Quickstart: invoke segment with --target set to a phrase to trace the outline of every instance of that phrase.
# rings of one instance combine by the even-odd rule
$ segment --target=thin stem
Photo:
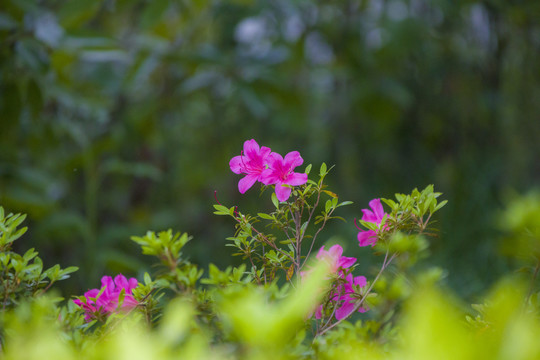
[[[318,193],[316,202],[315,202],[313,207],[309,213],[308,219],[307,220],[308,224],[309,224],[316,209],[319,203],[321,194],[321,189],[318,189]]]
[[[264,278],[264,282],[265,286],[267,284],[266,271],[266,266],[265,249],[264,244],[262,244],[263,260],[263,265],[264,267],[263,272]]]
[[[432,213],[430,213],[425,221],[424,221],[422,217],[421,222],[421,229],[419,233],[419,235],[423,233],[425,230],[429,222],[432,215]]]
[[[36,296],[40,296],[42,295],[53,285],[54,281],[51,281],[44,289],[40,291],[40,293]]]
[[[299,269],[303,268],[309,256],[310,255],[314,245],[317,237],[324,227],[327,221],[327,220],[326,216],[323,224],[314,235],[310,245],[310,247],[307,254],[306,254],[304,262],[302,264]],[[314,205],[309,214],[308,221],[307,219],[308,224],[309,224],[316,209],[320,200],[321,190],[322,189],[319,189],[317,199]],[[333,210],[327,215],[330,216],[333,211]]]
[[[304,266],[307,261],[309,256],[311,252],[317,237],[319,234],[324,228],[329,218],[333,212],[335,210],[331,210],[327,215],[324,220],[322,225],[317,231],[313,237],[309,250],[306,256],[304,261],[300,267],[300,269]]]
[[[261,283],[261,281],[257,273],[257,269],[256,269],[255,265],[251,256],[251,253],[248,252],[248,257],[252,266],[253,271],[254,269],[256,279],[259,286]]]
[[[265,243],[269,245],[275,250],[288,257],[292,262],[292,263],[296,265],[295,259],[289,254],[285,252],[281,249],[277,247],[274,243],[269,240],[268,239],[265,235],[260,232],[252,225],[251,228],[252,229],[263,239]]]
[[[296,258],[295,267],[296,273],[298,273],[300,265],[301,242],[301,226],[298,211],[295,213],[292,212],[292,208],[290,207],[289,206],[289,210],[295,224],[295,229],[296,235],[295,233],[296,251]]]
[[[327,321],[323,326],[322,328],[324,329],[329,324],[333,318],[337,309],[337,304],[334,304],[334,306],[332,312]]]

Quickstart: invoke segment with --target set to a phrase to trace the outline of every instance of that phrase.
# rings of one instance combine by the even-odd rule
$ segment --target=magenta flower
[[[335,301],[342,301],[341,305],[336,309],[335,316],[337,320],[343,319],[349,316],[353,312],[356,305],[357,298],[356,298],[351,295],[355,293],[353,286],[361,287],[365,287],[367,284],[367,279],[363,276],[358,276],[353,278],[353,274],[349,274],[346,278],[346,283],[342,287],[342,293],[334,298]],[[360,307],[357,311],[362,313],[367,311],[367,308]]]
[[[385,213],[380,199],[374,199],[369,202],[369,205],[373,211],[366,209],[362,209],[363,215],[362,220],[368,222],[374,223],[380,225],[386,213]],[[377,240],[377,236],[378,232],[371,230],[361,230],[361,228],[357,236],[359,242],[359,246],[363,247],[369,245],[374,246]]]
[[[338,285],[332,297],[332,301],[336,302],[335,319],[340,320],[346,318],[353,312],[358,299],[352,295],[355,293],[354,286],[359,287],[364,287],[368,284],[366,278],[362,276],[353,277],[350,273],[345,279],[346,283]],[[315,312],[315,318],[318,319],[322,318],[323,305],[320,305]],[[366,312],[367,308],[362,307],[358,308],[358,312]]]
[[[304,173],[295,173],[294,168],[303,164],[303,160],[298,151],[291,151],[284,158],[279,154],[273,152],[267,157],[268,168],[261,175],[260,181],[266,185],[275,185],[275,192],[279,201],[284,201],[288,200],[291,194],[291,188],[285,185],[293,186],[304,185],[307,181],[308,175]]]
[[[340,245],[336,244],[331,247],[327,252],[323,245],[316,256],[317,259],[328,262],[330,264],[332,273],[336,273],[340,269],[350,268],[356,261],[357,259],[353,257],[346,257],[342,256],[343,249]]]
[[[364,231],[360,231],[357,236],[359,242],[359,246],[362,247],[367,246],[369,245],[374,246],[377,240],[377,234],[375,231],[371,230],[366,230]]]
[[[258,143],[253,139],[244,142],[242,155],[233,157],[229,162],[230,168],[235,174],[246,174],[246,176],[239,181],[238,186],[240,193],[245,193],[258,180],[260,181],[261,174],[266,168],[266,160],[271,151],[271,149],[265,146],[259,147]]]
[[[319,261],[324,261],[330,264],[332,273],[337,274],[341,280],[333,289],[329,299],[334,303],[335,309],[334,315],[338,321],[347,317],[353,312],[356,305],[357,298],[352,295],[356,293],[354,287],[365,287],[367,282],[364,276],[353,277],[352,273],[345,276],[345,269],[349,268],[355,263],[357,259],[353,257],[342,257],[343,249],[340,245],[333,245],[328,251],[322,246],[316,257]],[[323,305],[319,305],[315,312],[315,319],[322,319]],[[362,307],[357,311],[364,312],[367,311]]]
[[[138,286],[138,281],[134,278],[127,279],[121,273],[113,279],[109,276],[102,277],[101,282],[102,285],[100,289],[91,289],[84,294],[84,299],[78,298],[72,301],[85,310],[85,320],[90,321],[94,319],[102,320],[111,313],[117,310],[122,310],[127,311],[132,309],[139,304],[135,299],[132,294],[133,289]],[[122,291],[125,293],[121,304],[119,304]]]
[[[365,221],[380,224],[386,214],[384,211],[382,204],[380,199],[374,199],[369,202],[369,205],[373,211],[366,209],[362,209],[363,215],[362,220]]]

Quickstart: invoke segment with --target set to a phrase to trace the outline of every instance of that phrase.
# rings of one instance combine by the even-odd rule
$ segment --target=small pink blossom
[[[104,276],[101,280],[102,285],[100,289],[91,289],[84,294],[84,300],[74,298],[73,302],[85,310],[85,320],[90,321],[94,319],[102,319],[118,309],[121,293],[124,292],[123,300],[120,306],[122,310],[131,310],[139,304],[133,296],[132,291],[138,285],[138,281],[134,278],[127,279],[121,273],[113,279],[109,276]]]
[[[260,181],[266,185],[275,185],[275,192],[279,201],[287,201],[291,194],[292,189],[288,186],[296,186],[305,184],[308,179],[308,175],[304,173],[295,173],[294,168],[303,164],[303,160],[298,151],[291,151],[284,158],[279,154],[273,152],[267,157],[268,168],[261,175]]]
[[[367,222],[374,223],[380,225],[386,213],[385,213],[380,199],[373,199],[368,203],[372,210],[366,209],[362,209],[363,215],[362,220]],[[363,247],[369,245],[374,246],[377,240],[378,231],[370,230],[360,230],[357,236],[359,242],[359,246]]]
[[[229,163],[231,171],[237,174],[247,174],[239,181],[238,186],[239,191],[243,194],[250,188],[251,188],[256,181],[260,180],[261,174],[266,168],[266,160],[271,151],[271,149],[265,146],[259,147],[258,143],[253,139],[244,142],[242,155],[233,157]]]
[[[357,259],[353,257],[346,257],[342,256],[343,249],[340,245],[336,244],[331,247],[327,252],[324,246],[320,248],[319,252],[316,256],[317,259],[328,262],[330,264],[332,273],[336,273],[339,269],[343,269],[351,267],[355,263]]]
[[[349,274],[346,278],[346,282],[343,286],[342,293],[333,299],[337,301],[342,301],[342,304],[336,309],[335,316],[338,321],[349,316],[353,312],[356,305],[356,301],[359,300],[351,295],[355,293],[353,286],[359,287],[361,288],[367,286],[367,279],[363,276],[358,276],[353,278],[353,274]],[[367,311],[367,309],[363,307],[359,307],[357,311],[362,313]]]
[[[373,211],[366,209],[362,209],[363,215],[362,220],[365,221],[380,224],[386,214],[384,211],[382,204],[380,199],[374,199],[369,202],[369,205]]]
[[[355,294],[355,287],[365,287],[367,282],[365,276],[359,276],[355,277],[351,274],[345,275],[345,270],[353,266],[357,259],[353,257],[348,257],[342,256],[343,250],[342,246],[335,244],[327,251],[324,246],[320,248],[316,258],[329,264],[332,273],[337,275],[340,280],[332,290],[330,297],[330,301],[334,303],[335,309],[334,315],[338,321],[347,317],[353,312],[358,299],[352,295]],[[320,320],[323,316],[323,305],[319,305],[315,310],[315,318]],[[362,312],[367,311],[362,306],[357,311]],[[301,272],[301,276],[305,275]]]
[[[335,291],[332,296],[332,301],[336,302],[335,319],[340,320],[346,318],[353,312],[356,306],[357,298],[352,295],[355,294],[354,287],[364,287],[368,284],[366,278],[363,276],[352,277],[354,275],[350,274],[345,277],[345,283],[337,286]],[[323,306],[321,305],[316,309],[315,318],[318,319],[322,318],[322,314]],[[357,311],[362,313],[367,311],[367,309],[363,307],[359,307]]]

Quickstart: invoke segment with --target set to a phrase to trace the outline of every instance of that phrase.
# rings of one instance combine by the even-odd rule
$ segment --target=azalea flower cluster
[[[275,185],[275,192],[278,200],[282,202],[286,201],[290,198],[293,186],[304,185],[308,180],[308,175],[304,173],[295,173],[295,168],[303,164],[303,160],[298,151],[290,152],[284,157],[265,146],[261,146],[252,138],[244,142],[241,154],[232,158],[229,163],[230,168],[233,173],[246,175],[238,182],[238,190],[243,194],[257,182],[267,185]],[[333,315],[338,321],[347,317],[357,309],[360,313],[368,310],[363,307],[358,307],[359,294],[367,284],[366,278],[362,276],[353,276],[352,269],[357,260],[356,258],[343,256],[343,248],[339,245],[334,245],[327,251],[323,245],[316,256],[318,260],[328,262],[333,275],[337,280],[331,292],[329,299],[334,305]],[[380,199],[374,199],[369,202],[369,209],[363,209],[362,223],[370,223],[377,226],[371,226],[366,230],[360,228],[357,236],[359,246],[375,246],[380,233],[389,229],[385,222],[387,214],[385,213]],[[320,320],[323,316],[324,305],[319,305],[315,312],[315,318]],[[312,270],[300,271],[301,278],[308,275]]]
[[[356,305],[355,303],[357,299],[354,295],[356,293],[355,288],[362,288],[366,286],[367,282],[366,278],[363,276],[352,277],[354,276],[350,273],[346,275],[346,269],[352,267],[357,260],[356,258],[342,256],[343,252],[343,248],[339,245],[333,245],[327,252],[323,245],[315,258],[329,263],[331,271],[334,274],[341,280],[337,286],[332,291],[331,300],[338,303],[334,313],[337,320],[343,319],[347,317],[353,312]],[[322,319],[323,305],[319,305],[315,313],[315,319]],[[368,311],[361,306],[357,311],[362,312]]]
[[[305,184],[308,178],[307,174],[294,172],[295,168],[303,164],[303,160],[298,151],[292,151],[283,157],[279,154],[271,151],[271,149],[265,146],[261,146],[253,139],[245,141],[241,155],[233,157],[229,163],[231,170],[237,174],[247,174],[238,182],[238,190],[243,194],[258,181],[266,185],[275,185],[275,192],[278,200],[282,202],[288,200],[292,191],[291,186],[297,186]]]
[[[85,310],[85,320],[90,321],[95,319],[102,320],[107,316],[117,310],[128,311],[134,308],[139,304],[133,296],[132,292],[138,285],[137,279],[133,278],[128,279],[120,273],[114,279],[110,276],[104,276],[101,280],[102,285],[100,289],[92,289],[88,291],[82,296],[72,301]],[[120,298],[123,292],[123,299]]]
[[[334,313],[337,320],[347,318],[355,309],[358,298],[356,295],[358,290],[366,286],[368,282],[364,276],[355,276],[351,273],[347,273],[347,269],[349,269],[356,263],[357,259],[353,257],[348,257],[342,256],[343,252],[343,248],[339,245],[334,245],[327,251],[323,245],[315,258],[326,262],[330,265],[331,273],[337,275],[339,280],[338,285],[331,291],[330,300],[337,303]],[[358,237],[359,245],[362,247],[370,245],[372,246],[376,245],[378,233],[387,229],[387,225],[381,225],[386,215],[382,206],[380,199],[374,199],[368,203],[371,209],[362,209],[363,214],[362,221],[373,223],[378,225],[381,230],[365,230],[359,229]],[[323,305],[319,305],[315,313],[315,318],[318,319],[322,318]],[[364,312],[368,310],[364,307],[359,307],[357,311]]]

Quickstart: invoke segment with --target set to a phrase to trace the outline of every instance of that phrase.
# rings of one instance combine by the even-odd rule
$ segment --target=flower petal
[[[244,166],[245,158],[244,160],[242,156],[235,156],[230,160],[229,165],[232,172],[238,174],[244,172]]]
[[[138,280],[135,278],[130,278],[129,281],[128,288],[125,289],[128,290],[129,288],[129,292],[130,292],[138,286]]]
[[[381,223],[380,222],[384,216],[385,215],[383,207],[380,199],[374,199],[369,202],[369,206],[373,209],[374,215],[375,215],[377,219],[377,223]]]
[[[330,248],[328,252],[331,257],[337,260],[338,259],[340,258],[343,253],[343,248],[338,244],[336,244],[331,247]]]
[[[253,184],[258,180],[259,175],[253,174],[249,174],[251,175],[247,175],[239,181],[238,186],[239,192],[243,194],[250,188],[254,185]]]
[[[118,290],[124,289],[128,286],[128,282],[126,278],[126,277],[121,274],[118,274],[114,279],[114,281]]]
[[[276,184],[275,191],[277,197],[280,202],[283,202],[288,200],[291,194],[292,189],[288,187],[284,186],[280,184]]]
[[[306,183],[308,179],[308,175],[304,173],[291,173],[284,182],[285,183],[292,186],[297,186],[302,185]]]
[[[362,246],[360,247],[371,245],[371,246],[375,245],[375,244],[377,240],[377,235],[375,231],[371,230],[367,230],[365,231],[360,231],[357,236],[359,242],[359,246]]]
[[[357,260],[356,258],[352,257],[343,257],[343,256],[339,259],[338,266],[339,267],[344,268],[348,268],[352,266]]]
[[[354,282],[353,282],[355,286],[358,286],[363,287],[367,285],[367,280],[365,276],[358,276],[354,278]]]
[[[362,220],[368,222],[377,223],[377,216],[370,210],[366,209],[362,209],[363,215]]]
[[[323,307],[321,304],[317,309],[315,313],[315,318],[317,319],[321,319],[322,317],[322,311]]]
[[[263,146],[260,149],[259,156],[264,159],[271,153],[271,149],[269,147]]]
[[[266,185],[272,185],[276,184],[279,180],[279,179],[273,169],[265,169],[260,175],[258,180],[262,183]]]
[[[337,309],[336,308],[335,316],[338,321],[347,317],[354,311],[354,307],[355,307],[354,303],[346,301],[342,306]]]
[[[115,286],[114,282],[111,276],[103,276],[101,280],[102,287],[106,287],[105,292],[103,293],[108,293],[114,291],[115,287]]]
[[[244,155],[249,158],[253,158],[257,157],[259,152],[260,148],[257,142],[253,139],[244,142],[244,146],[243,147],[244,151]]]
[[[84,293],[84,295],[87,299],[94,298],[99,294],[99,290],[97,289],[91,289]]]
[[[266,160],[269,167],[270,168],[274,169],[277,167],[281,166],[281,165],[283,162],[283,158],[280,154],[275,152],[271,152],[267,157]]]
[[[122,303],[122,308],[129,310],[139,305],[139,304],[132,295],[126,295]]]
[[[285,166],[289,167],[292,169],[303,164],[303,159],[298,151],[292,151],[287,154],[284,159]]]
[[[317,259],[322,259],[322,258],[327,252],[324,248],[326,247],[323,245],[318,252],[316,256]]]

